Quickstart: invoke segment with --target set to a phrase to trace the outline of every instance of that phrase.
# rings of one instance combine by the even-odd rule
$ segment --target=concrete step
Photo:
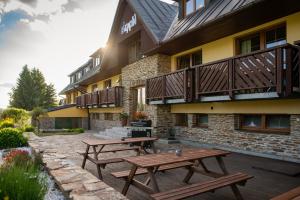
[[[127,129],[122,127],[113,127],[109,129],[107,129],[104,131],[100,131],[96,134],[94,134],[95,136],[100,138],[109,139],[118,138],[127,137],[128,133]]]

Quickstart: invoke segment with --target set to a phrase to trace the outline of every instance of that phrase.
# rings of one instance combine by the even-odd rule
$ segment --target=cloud
[[[0,83],[0,87],[5,88],[12,88],[14,85],[11,83]]]
[[[0,33],[0,66],[1,70],[0,77],[0,83],[10,83],[14,84],[23,66],[27,64],[30,67],[36,67],[40,69],[44,75],[47,83],[54,83],[57,92],[63,89],[69,82],[67,75],[87,61],[89,56],[97,49],[105,44],[108,37],[118,1],[117,0],[37,0],[35,6],[29,3],[25,3],[15,0],[10,0],[4,9],[5,13],[12,12],[19,10],[26,13],[26,17],[21,18],[15,22],[13,26],[4,28]],[[9,88],[0,88],[0,104],[0,108],[8,104],[8,96]],[[1,10],[1,0],[0,1],[0,12]]]

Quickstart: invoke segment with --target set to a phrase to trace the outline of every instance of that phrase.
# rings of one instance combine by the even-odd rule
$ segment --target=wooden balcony
[[[300,52],[299,47],[289,44],[240,56],[233,57],[226,59],[193,67],[146,80],[146,98],[148,103],[153,104],[178,103],[201,102],[224,101],[236,100],[257,99],[279,98],[290,97],[299,94],[300,83],[299,79],[300,73]]]
[[[118,107],[122,106],[123,102],[123,88],[118,86],[114,87],[95,92],[92,93],[88,93],[81,96],[77,97],[76,101],[77,103],[77,107],[82,108],[90,108],[109,107]]]

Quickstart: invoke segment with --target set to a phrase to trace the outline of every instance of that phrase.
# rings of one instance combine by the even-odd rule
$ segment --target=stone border
[[[32,133],[30,133],[28,142],[30,147],[32,148],[34,152],[42,156],[42,160],[45,165],[45,168],[54,179],[56,183],[64,194],[69,198],[75,200],[127,200],[127,198],[113,188],[109,186],[86,170],[83,169],[67,159],[67,154],[59,154],[56,149],[47,148],[47,142],[43,138],[39,137]]]

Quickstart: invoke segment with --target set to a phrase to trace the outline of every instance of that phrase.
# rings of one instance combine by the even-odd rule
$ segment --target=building
[[[61,92],[67,95],[67,101],[73,110],[69,117],[76,117],[80,113],[85,113],[84,117],[92,130],[104,130],[120,125],[119,114],[123,112],[128,113],[132,121],[136,111],[143,111],[151,119],[155,134],[161,137],[167,137],[171,131],[183,142],[202,144],[234,151],[292,161],[300,162],[300,83],[299,79],[300,39],[300,2],[296,0],[243,0],[239,1],[229,0],[176,0],[173,5],[156,0],[120,0],[108,42],[108,47],[100,53],[100,68],[87,75],[79,75],[84,66],[72,73],[70,85]],[[67,109],[58,109],[49,113],[50,118],[54,118]],[[94,56],[89,62],[95,64]]]

